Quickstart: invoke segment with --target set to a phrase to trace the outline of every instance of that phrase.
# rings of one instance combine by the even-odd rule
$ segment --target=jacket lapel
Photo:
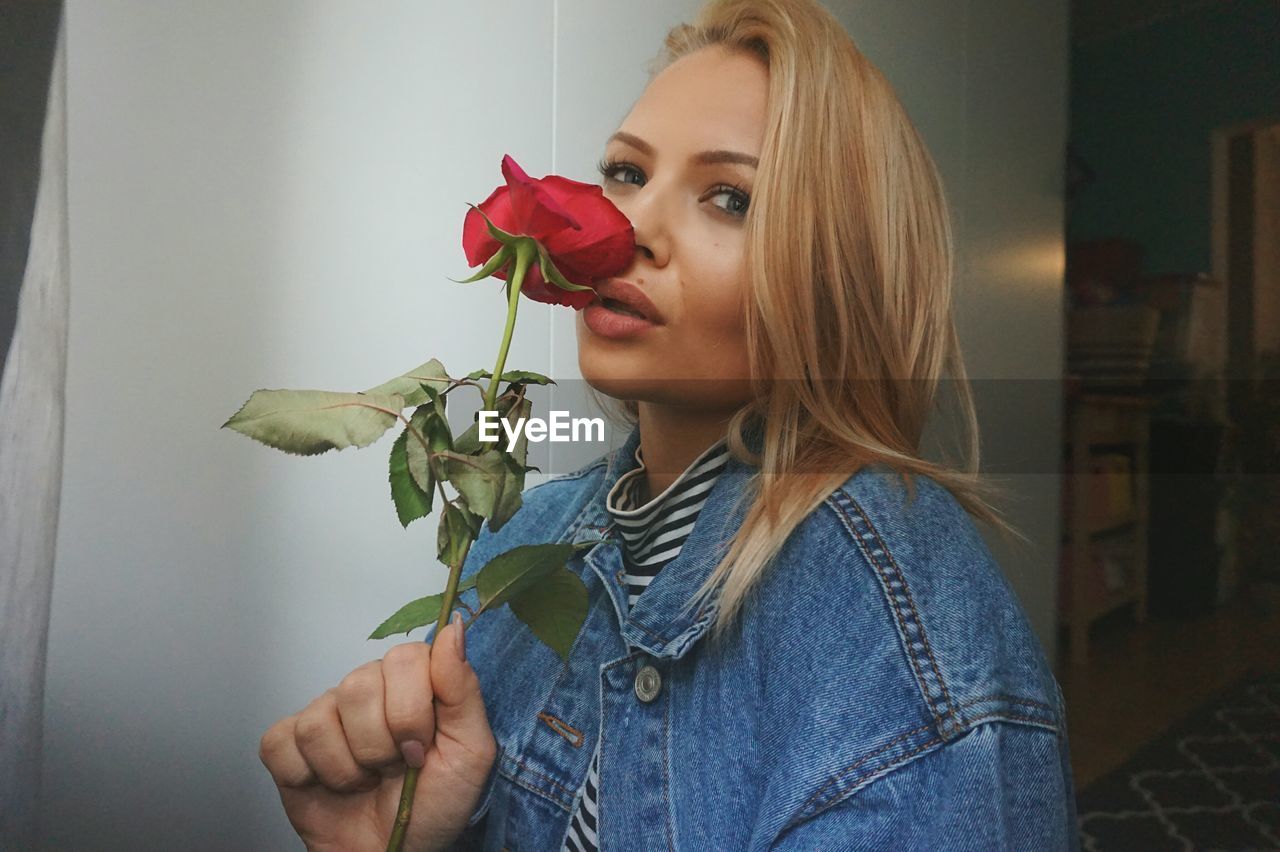
[[[584,563],[595,572],[611,596],[619,621],[621,634],[627,645],[658,657],[678,659],[706,632],[718,612],[719,590],[694,610],[692,606],[695,594],[714,569],[743,520],[750,503],[746,498],[749,481],[756,468],[731,457],[716,479],[694,525],[677,557],[662,567],[632,608],[628,609],[628,594],[623,580],[622,539],[613,527],[606,503],[608,493],[623,474],[634,467],[634,453],[639,444],[639,428],[635,425],[622,445],[610,453],[605,475],[567,535],[572,542],[601,541],[606,543],[589,551]]]

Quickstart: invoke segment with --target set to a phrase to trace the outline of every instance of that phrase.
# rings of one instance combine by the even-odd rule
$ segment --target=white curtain
[[[12,341],[0,340],[7,349],[0,386],[0,849],[35,849],[39,797],[45,665],[62,465],[68,310],[68,245],[65,92],[65,22],[58,26],[38,160],[40,171],[34,206],[6,197],[7,216],[30,217],[30,242],[21,276]]]

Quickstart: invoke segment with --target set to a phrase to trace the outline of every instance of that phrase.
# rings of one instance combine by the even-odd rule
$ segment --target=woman
[[[810,0],[712,0],[696,20],[669,33],[664,61],[605,148],[603,191],[634,224],[638,252],[630,269],[601,287],[577,324],[581,372],[593,388],[624,403],[630,434],[621,449],[526,491],[521,511],[495,534],[486,528],[467,557],[464,578],[517,543],[602,541],[568,564],[589,588],[589,615],[566,664],[505,607],[476,621],[464,640],[457,618],[436,642],[397,645],[267,732],[261,750],[293,824],[311,849],[382,849],[394,814],[405,762],[422,766],[406,849],[1072,849],[1077,845],[1064,704],[1043,651],[969,516],[1003,525],[974,476],[921,458],[921,436],[944,370],[954,379],[971,434],[969,471],[976,469],[976,433],[951,315],[952,254],[945,201],[933,163],[891,89],[829,14]]]

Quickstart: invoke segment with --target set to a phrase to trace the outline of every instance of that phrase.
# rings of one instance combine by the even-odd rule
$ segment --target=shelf
[[[1069,627],[1072,664],[1086,663],[1089,626],[1093,621],[1132,602],[1136,622],[1145,620],[1147,604],[1147,576],[1149,460],[1149,398],[1088,395],[1067,400],[1064,441],[1064,516],[1060,588],[1070,596],[1059,606],[1059,622]],[[1111,590],[1105,582],[1117,557],[1123,566],[1123,587]]]

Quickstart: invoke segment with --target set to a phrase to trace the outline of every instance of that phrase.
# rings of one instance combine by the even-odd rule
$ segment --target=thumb
[[[465,656],[465,636],[461,615],[456,611],[449,624],[438,635],[433,645],[430,661],[430,674],[435,704],[435,722],[436,730],[467,746],[469,750],[483,751],[492,740],[478,677]]]

